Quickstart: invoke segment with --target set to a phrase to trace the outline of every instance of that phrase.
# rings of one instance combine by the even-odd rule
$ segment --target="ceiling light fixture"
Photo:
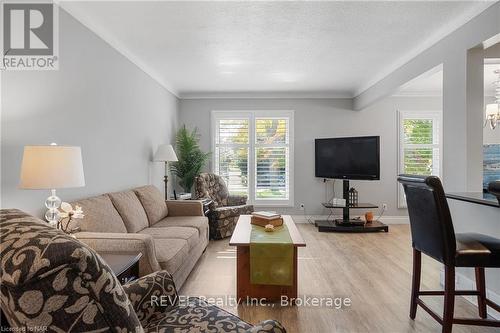
[[[498,79],[494,82],[495,88],[495,103],[487,104],[485,110],[485,122],[484,127],[486,127],[488,123],[491,129],[495,129],[500,123],[500,69],[498,69],[493,72],[498,75]]]

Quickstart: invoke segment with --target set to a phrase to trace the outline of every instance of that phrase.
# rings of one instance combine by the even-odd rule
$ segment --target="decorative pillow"
[[[97,232],[103,232],[126,233],[127,231],[124,222],[115,208],[107,194],[71,202],[72,206],[75,207],[76,205],[81,206],[83,210],[84,218],[76,220],[82,231]]]
[[[164,218],[168,215],[168,209],[164,198],[162,193],[155,186],[151,185],[147,185],[139,188],[135,188],[134,191],[137,196],[142,204],[147,215],[149,221],[149,225],[152,225]]]
[[[113,204],[118,212],[122,218],[126,228],[129,233],[135,233],[144,229],[148,227],[148,219],[145,211],[141,203],[135,194],[132,190],[127,190],[129,191],[116,192],[108,194]]]

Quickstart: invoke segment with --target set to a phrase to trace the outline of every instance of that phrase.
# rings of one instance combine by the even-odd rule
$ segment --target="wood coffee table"
[[[282,217],[287,227],[294,247],[293,260],[293,285],[289,286],[250,284],[250,253],[251,215],[241,215],[238,221],[232,236],[228,245],[237,247],[237,299],[240,301],[246,301],[250,298],[262,299],[264,298],[268,301],[280,301],[281,296],[287,296],[289,300],[292,298],[297,298],[298,285],[297,276],[298,263],[297,259],[298,255],[298,247],[305,247],[306,244],[295,225],[292,219],[289,215],[283,215]]]

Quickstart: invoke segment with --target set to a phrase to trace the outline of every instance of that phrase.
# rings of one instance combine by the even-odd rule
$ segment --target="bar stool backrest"
[[[441,181],[437,176],[399,175],[398,180],[403,186],[405,192],[410,222],[413,247],[426,255],[430,256],[446,265],[450,264],[453,265],[456,251],[456,243],[453,225],[449,209]]]

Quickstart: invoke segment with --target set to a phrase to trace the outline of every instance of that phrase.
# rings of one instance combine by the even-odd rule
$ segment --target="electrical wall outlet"
[[[387,210],[387,205],[388,204],[384,203],[382,205],[383,210]]]
[[[300,211],[301,210],[305,210],[305,206],[302,202],[299,206]]]

